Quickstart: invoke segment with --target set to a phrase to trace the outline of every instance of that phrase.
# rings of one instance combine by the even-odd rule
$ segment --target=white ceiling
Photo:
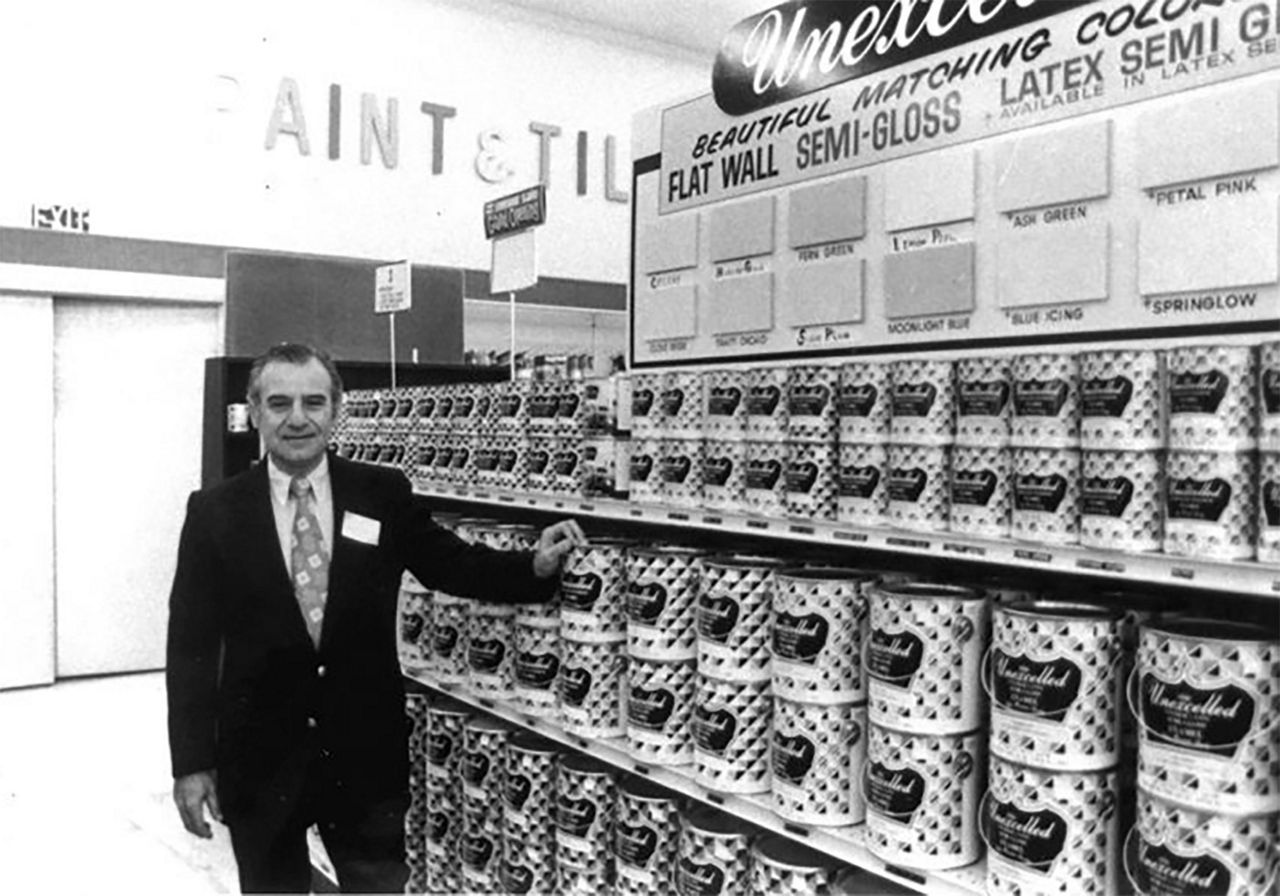
[[[709,64],[714,58],[722,39],[736,23],[754,13],[778,5],[779,0],[634,0],[512,0],[516,5],[633,35],[686,50],[705,58]]]

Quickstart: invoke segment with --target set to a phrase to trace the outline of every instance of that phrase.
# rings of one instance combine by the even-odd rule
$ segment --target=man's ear
[[[260,430],[260,413],[261,409],[259,403],[250,403],[249,408],[249,417],[252,425],[255,430]]]

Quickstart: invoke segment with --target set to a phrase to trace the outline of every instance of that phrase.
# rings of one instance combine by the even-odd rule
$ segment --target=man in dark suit
[[[396,642],[396,603],[403,570],[407,568],[427,587],[503,604],[548,600],[564,554],[585,540],[577,524],[567,520],[545,529],[532,553],[500,552],[468,544],[435,524],[403,475],[392,470],[346,461],[326,451],[343,391],[338,373],[327,355],[304,345],[275,346],[253,363],[249,384],[250,416],[266,447],[267,459],[251,470],[190,496],[170,601],[166,676],[174,797],[186,829],[201,837],[212,836],[204,810],[228,826],[244,892],[307,892],[311,878],[305,831],[317,824],[344,892],[402,892],[405,881],[403,822],[408,800],[408,727]]]

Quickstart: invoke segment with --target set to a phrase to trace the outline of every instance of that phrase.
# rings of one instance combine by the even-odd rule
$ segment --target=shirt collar
[[[286,504],[290,497],[290,487],[293,476],[278,468],[273,458],[269,456],[267,462],[269,483],[273,501],[282,506]],[[327,491],[329,485],[330,471],[327,452],[322,455],[319,465],[305,477],[311,484],[314,494],[318,496]]]

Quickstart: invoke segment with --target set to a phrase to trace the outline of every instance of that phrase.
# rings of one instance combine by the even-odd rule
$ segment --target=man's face
[[[272,361],[264,367],[261,374],[259,399],[249,408],[252,421],[259,431],[268,452],[281,470],[292,475],[304,475],[316,467],[327,447],[337,411],[331,397],[331,382],[328,373],[319,361],[313,358],[303,365]]]

